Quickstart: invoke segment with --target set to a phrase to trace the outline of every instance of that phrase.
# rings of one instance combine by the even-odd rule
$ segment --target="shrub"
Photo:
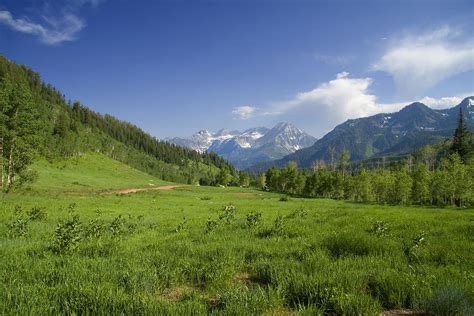
[[[274,221],[272,227],[269,229],[267,229],[260,233],[259,234],[260,237],[265,237],[280,236],[284,235],[284,217],[282,216],[278,216]]]
[[[84,236],[88,238],[99,238],[102,236],[106,229],[106,225],[102,222],[97,219],[94,219],[89,221],[88,225],[84,227]]]
[[[205,232],[208,233],[214,230],[218,227],[218,225],[217,221],[213,220],[209,218],[206,223]]]
[[[379,220],[380,221],[376,221],[367,231],[369,234],[380,237],[383,236],[387,236],[389,231],[389,227],[387,223],[383,221]]]
[[[259,225],[262,221],[262,213],[260,212],[251,212],[246,215],[246,223],[248,227],[253,227]]]
[[[125,232],[125,225],[126,221],[125,218],[122,217],[122,215],[118,215],[120,216],[115,217],[111,223],[109,227],[110,230],[113,236],[113,237],[117,237]]]
[[[301,208],[294,210],[293,212],[286,216],[286,218],[291,219],[298,218],[302,218],[306,217],[308,213],[307,212],[305,209]]]
[[[29,210],[27,214],[30,220],[42,220],[46,218],[47,216],[47,212],[42,208],[35,206],[30,211]]]
[[[60,254],[73,250],[78,246],[82,238],[82,227],[78,215],[74,215],[72,218],[59,222],[55,230],[55,238],[53,247],[53,251]]]
[[[24,237],[28,235],[28,219],[20,218],[16,218],[18,219],[15,219],[7,225],[8,230],[7,233],[8,237],[13,238]]]
[[[236,208],[234,205],[230,204],[228,205],[226,205],[223,209],[223,213],[219,216],[219,220],[223,221],[227,224],[231,224],[234,221],[236,212]]]

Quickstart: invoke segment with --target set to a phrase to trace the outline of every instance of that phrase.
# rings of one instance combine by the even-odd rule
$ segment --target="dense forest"
[[[35,171],[27,168],[36,157],[44,157],[50,160],[81,155],[88,151],[100,152],[140,170],[169,181],[196,184],[225,184],[238,182],[238,174],[232,166],[214,153],[200,153],[158,140],[132,124],[121,121],[109,115],[101,115],[76,102],[66,101],[65,97],[51,85],[43,83],[39,75],[30,69],[0,56],[0,186],[10,188],[15,184],[20,185],[35,178]]]
[[[296,162],[290,162],[284,169],[270,168],[258,178],[259,184],[272,191],[288,193],[300,196],[339,199],[368,203],[393,204],[443,205],[472,206],[474,202],[474,149],[473,134],[468,131],[464,123],[462,110],[460,110],[459,122],[453,138],[434,145],[428,145],[419,149],[409,156],[349,163],[350,155],[349,151],[344,151],[337,161],[328,164],[323,161],[316,161],[311,169],[298,169]]]

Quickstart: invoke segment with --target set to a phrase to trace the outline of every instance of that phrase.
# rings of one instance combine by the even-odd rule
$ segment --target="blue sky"
[[[56,87],[70,99],[77,100],[96,111],[113,115],[136,124],[157,137],[185,136],[201,129],[243,129],[262,125],[270,127],[278,121],[289,121],[318,137],[347,119],[397,110],[410,101],[422,100],[435,109],[457,104],[462,97],[474,94],[474,5],[472,1],[447,0],[443,1],[337,1],[249,1],[225,0],[207,1],[87,0],[0,0],[0,53],[39,72],[44,80]]]

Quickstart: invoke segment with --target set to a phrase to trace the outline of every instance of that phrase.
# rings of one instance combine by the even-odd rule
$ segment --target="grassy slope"
[[[50,194],[67,192],[86,193],[133,187],[136,188],[149,187],[167,184],[163,181],[115,160],[111,159],[104,155],[95,153],[88,153],[83,156],[54,162],[50,162],[43,160],[36,163],[33,167],[39,174],[39,178],[32,186],[32,191],[42,192]]]
[[[146,186],[150,177],[121,168],[116,178],[109,174],[109,180],[86,180],[87,172],[100,169],[101,179],[106,179],[104,169],[115,170],[111,162],[100,157],[89,156],[74,168],[70,166],[62,177],[44,176],[42,188],[53,191],[36,194],[12,194],[0,196],[0,314],[92,313],[97,314],[190,314],[221,313],[238,315],[285,312],[355,314],[371,315],[390,308],[413,308],[433,298],[439,302],[438,290],[443,289],[440,296],[457,298],[456,307],[474,303],[474,215],[472,210],[463,210],[365,205],[318,199],[291,199],[287,202],[280,201],[280,195],[236,188],[183,187],[169,191],[154,191],[123,195],[102,196],[95,194],[72,195],[58,194],[62,181],[65,192],[75,187],[71,181],[87,182],[87,190],[140,185]],[[63,254],[54,253],[55,229],[60,221],[70,218],[75,214],[79,215],[82,231],[95,232],[93,237],[84,237],[75,248]],[[43,207],[47,215],[45,219],[29,220],[25,236],[10,236],[16,230],[8,225],[28,217],[27,212],[34,206]],[[229,204],[236,205],[235,219],[228,224],[218,218],[223,214],[222,207]],[[261,212],[263,221],[250,229],[246,224],[246,215],[253,211]],[[306,215],[291,218],[290,214],[301,208],[306,210]],[[206,233],[209,220],[217,222],[217,228]],[[278,228],[274,223],[277,216],[283,216],[282,226]],[[423,233],[425,238],[417,247],[413,241]],[[14,213],[15,205],[21,206],[24,212]],[[50,165],[41,172],[52,169],[58,175],[62,174]],[[136,175],[124,181],[126,172]],[[374,227],[379,227],[379,233],[369,232]]]

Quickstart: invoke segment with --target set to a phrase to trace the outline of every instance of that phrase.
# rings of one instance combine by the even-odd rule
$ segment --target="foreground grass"
[[[137,174],[130,184],[112,176],[96,158],[92,159],[101,169],[95,173],[102,179],[92,180],[78,166],[77,173],[90,186],[88,190],[70,191],[70,175],[65,180],[43,179],[43,185],[29,192],[0,195],[0,314],[192,314],[276,315],[305,314],[375,315],[385,310],[405,308],[419,310],[437,315],[473,315],[474,289],[474,212],[466,210],[365,205],[318,199],[283,199],[277,194],[234,188],[179,187],[173,190],[141,192],[125,195],[98,195],[101,191],[147,184],[150,176]],[[116,165],[113,173],[124,174],[124,166]],[[65,166],[64,173],[72,175],[75,167]]]
[[[370,206],[325,200],[292,199],[285,203],[278,195],[248,190],[185,187],[169,191],[144,192],[117,196],[77,196],[55,197],[31,195],[6,195],[1,198],[1,257],[0,264],[2,283],[0,307],[3,313],[22,314],[71,313],[123,313],[202,314],[209,313],[254,314],[289,312],[352,314],[376,314],[385,309],[400,308],[419,308],[425,310],[436,295],[450,296],[465,313],[474,296],[474,215],[472,211]],[[58,238],[66,238],[55,234],[56,224],[75,215],[79,216],[77,235],[80,240],[65,249],[58,249]],[[35,206],[43,208],[46,217],[28,221],[25,234],[15,234],[12,224],[19,219],[28,217],[28,211]],[[261,212],[261,221],[250,227],[246,215],[251,212]],[[235,204],[235,215],[224,216],[223,206]],[[15,211],[15,205],[20,205],[24,212]]]

